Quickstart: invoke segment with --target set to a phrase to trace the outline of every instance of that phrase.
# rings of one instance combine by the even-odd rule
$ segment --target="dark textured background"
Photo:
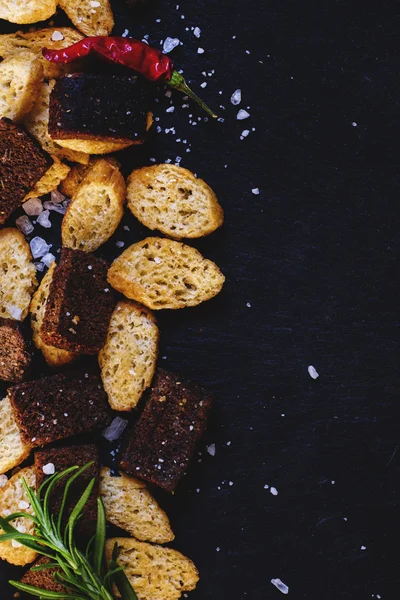
[[[188,125],[188,114],[201,115],[193,106],[182,110],[180,94],[174,94],[175,113],[164,113],[169,101],[164,97],[155,110],[162,128],[176,127],[176,135],[155,134],[147,147],[125,157],[127,170],[153,157],[160,161],[182,155],[182,163],[212,184],[227,213],[223,230],[196,244],[207,256],[216,260],[227,276],[226,288],[218,298],[195,309],[160,314],[162,364],[196,379],[216,392],[217,406],[206,442],[216,444],[216,457],[204,453],[202,463],[195,463],[173,499],[160,499],[169,512],[177,535],[175,546],[193,558],[202,573],[199,586],[192,599],[270,600],[281,597],[269,580],[279,577],[290,587],[289,598],[309,600],[395,599],[400,592],[398,559],[400,450],[398,353],[399,349],[398,284],[396,262],[399,246],[398,96],[398,55],[399,3],[382,2],[367,10],[365,3],[294,1],[180,0],[180,7],[162,0],[144,12],[131,12],[114,3],[118,16],[117,35],[128,27],[131,36],[147,35],[156,45],[169,34],[185,43],[172,53],[196,89],[203,80],[209,82],[201,95],[225,117],[225,122]],[[127,215],[132,232],[117,233],[104,252],[110,258],[116,254],[115,240],[135,241],[146,233]],[[10,599],[4,580],[16,571],[0,569],[0,598]],[[234,108],[228,99],[236,88],[242,88],[242,106]],[[237,109],[250,107],[251,119],[236,121]],[[315,382],[306,371],[311,363],[321,375]],[[192,145],[189,154],[176,138],[187,139]],[[200,26],[200,40],[184,28]],[[256,128],[241,142],[242,129]],[[279,494],[274,497],[264,485],[275,486]],[[205,78],[200,72],[213,70],[215,75]],[[258,197],[250,191],[259,186]]]

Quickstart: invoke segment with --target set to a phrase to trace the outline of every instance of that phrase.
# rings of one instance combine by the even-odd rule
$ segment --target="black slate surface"
[[[398,352],[399,348],[398,280],[396,264],[399,247],[398,100],[398,3],[383,2],[368,9],[365,4],[342,2],[285,2],[186,0],[177,5],[160,1],[138,15],[115,4],[118,15],[117,35],[127,28],[132,36],[149,35],[149,41],[157,44],[167,36],[178,37],[185,43],[172,53],[197,91],[202,81],[209,83],[201,95],[226,118],[224,123],[188,124],[188,113],[201,117],[197,108],[182,109],[180,95],[173,93],[174,113],[165,113],[170,101],[164,97],[155,111],[162,129],[175,127],[176,133],[154,135],[147,148],[127,157],[125,167],[182,156],[182,163],[212,184],[226,211],[226,227],[195,245],[207,256],[216,260],[228,277],[224,292],[216,299],[195,309],[160,314],[162,365],[196,379],[216,393],[217,405],[206,443],[216,443],[215,458],[203,452],[202,462],[195,464],[173,498],[160,497],[170,515],[177,535],[175,546],[193,558],[201,571],[201,581],[192,599],[272,600],[282,597],[269,580],[281,577],[293,599],[356,600],[397,598],[400,589],[398,559],[400,453]],[[110,258],[116,255],[115,240],[134,241],[147,233],[126,215],[131,232],[118,233],[102,252]],[[1,566],[0,578],[1,599],[12,599],[5,580],[18,571]],[[243,100],[239,107],[231,106],[230,95],[241,87]],[[250,119],[236,121],[237,109],[249,107]],[[312,381],[306,369],[313,364],[321,376]],[[184,28],[201,27],[200,40]],[[238,139],[243,129],[254,129],[245,140]],[[176,138],[191,142],[190,154]],[[274,496],[265,486],[274,486],[279,494]],[[211,78],[200,73],[214,69]]]

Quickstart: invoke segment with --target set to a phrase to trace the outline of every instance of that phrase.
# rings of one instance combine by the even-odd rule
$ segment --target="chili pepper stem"
[[[168,83],[169,86],[182,92],[197,102],[199,106],[213,118],[217,118],[217,115],[196,95],[187,84],[183,76],[174,70]]]

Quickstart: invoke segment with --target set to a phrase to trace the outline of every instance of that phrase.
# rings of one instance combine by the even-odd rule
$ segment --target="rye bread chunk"
[[[54,574],[61,571],[58,569],[50,568],[37,571],[30,569],[25,573],[21,579],[22,583],[43,589],[44,590],[53,592],[66,594],[68,590],[54,580]],[[32,565],[35,567],[51,562],[49,558],[45,557],[41,557]]]
[[[193,455],[197,444],[206,427],[207,417],[212,404],[212,395],[198,386],[164,370],[158,369],[145,407],[135,427],[127,435],[126,445],[122,456],[121,465],[127,472],[146,481],[157,485],[167,491],[173,491],[186,470]]]
[[[97,517],[97,498],[99,494],[99,473],[100,469],[98,449],[94,444],[46,449],[35,453],[36,485],[37,490],[50,475],[44,474],[43,467],[49,464],[54,464],[57,473],[73,466],[84,467],[87,463],[94,462],[72,483],[69,493],[64,515],[64,526],[67,520],[76,504],[92,479],[96,480],[92,493],[83,510],[83,515],[77,526],[77,533],[88,537],[95,533]],[[52,514],[58,515],[60,510],[64,491],[68,476],[59,482],[54,489],[51,496],[50,505]]]
[[[83,433],[90,433],[101,429],[109,423],[110,419],[107,397],[102,386],[100,378],[96,375],[72,371],[33,381],[20,384],[9,388],[8,393],[22,440],[27,445],[33,448],[52,443],[59,440]]]
[[[8,319],[0,318],[0,379],[6,381],[18,383],[27,378],[31,364],[31,353],[29,347],[22,334],[21,330],[21,326],[19,322],[12,319]]]
[[[148,96],[149,84],[141,78],[133,76],[103,75],[79,73],[58,79],[52,91],[50,99],[50,112],[48,129],[51,139],[82,139],[97,140],[102,139],[140,143],[144,141],[147,129]]]
[[[112,289],[107,282],[107,262],[83,251],[63,248],[60,261],[54,272],[40,334],[42,339],[45,343],[61,349],[83,354],[97,354],[103,347],[106,339],[108,327],[114,307],[115,299]]]
[[[22,129],[6,118],[0,118],[0,224],[4,223],[14,210],[16,210],[27,194],[41,178],[53,163],[53,159],[43,150],[39,144]]]

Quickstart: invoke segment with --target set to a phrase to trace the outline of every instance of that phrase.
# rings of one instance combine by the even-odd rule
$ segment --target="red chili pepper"
[[[87,37],[68,47],[60,49],[52,49],[42,48],[42,54],[47,60],[57,63],[70,63],[87,56],[92,53],[99,55],[111,62],[119,64],[133,69],[149,80],[154,82],[165,81],[169,85],[191,97],[213,118],[218,117],[189,87],[182,75],[175,70],[173,62],[167,55],[143,42],[138,40],[120,37],[95,36],[97,37]]]

